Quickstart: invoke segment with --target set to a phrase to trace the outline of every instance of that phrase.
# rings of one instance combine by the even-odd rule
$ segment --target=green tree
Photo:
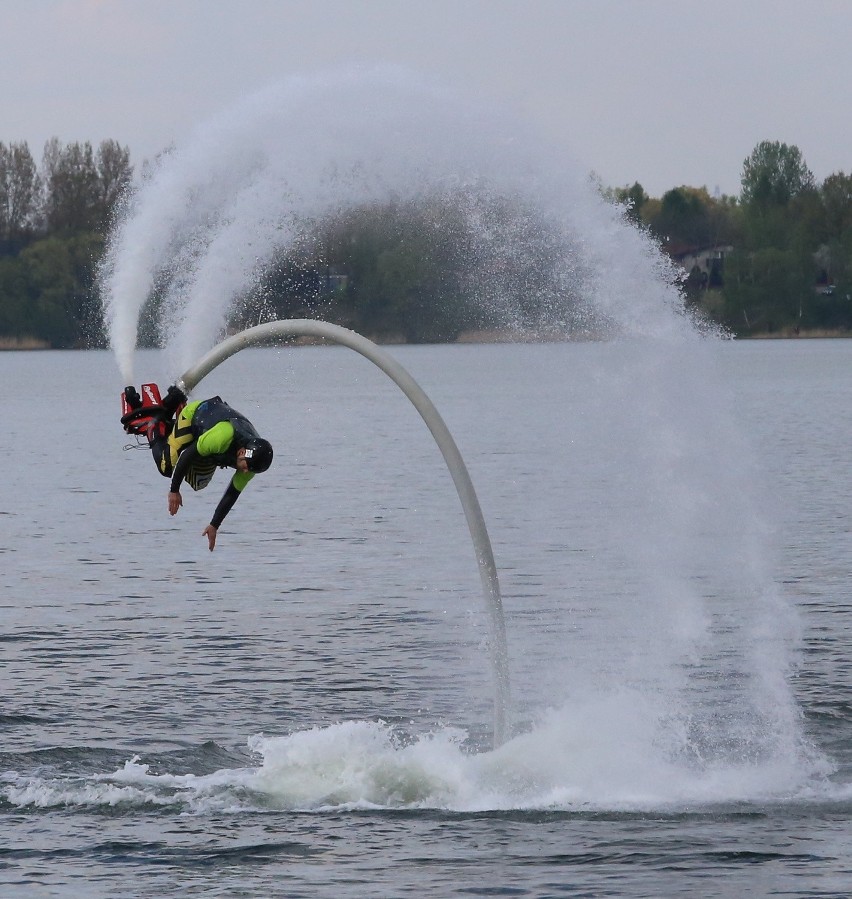
[[[711,243],[708,209],[710,201],[706,194],[687,187],[670,189],[662,196],[659,213],[651,223],[652,230],[664,241],[692,245],[703,245]]]
[[[744,161],[741,178],[741,202],[746,206],[768,207],[773,206],[784,206],[803,191],[814,189],[814,178],[807,166],[798,147],[775,141],[761,141]]]
[[[18,338],[22,337],[37,336],[31,318],[28,313],[29,305],[28,285],[25,270],[19,258],[11,255],[0,257],[0,336]]]
[[[728,323],[739,332],[796,330],[816,326],[814,301],[817,266],[815,256],[824,228],[823,206],[812,175],[797,147],[778,142],[764,141],[756,146],[743,165],[740,212],[741,232],[733,253],[726,262],[725,306]]]
[[[413,201],[362,206],[316,222],[301,222],[298,248],[283,254],[268,268],[256,290],[242,300],[236,325],[276,317],[320,315],[370,334],[388,337],[401,335],[411,342],[453,341],[464,329],[520,327],[538,330],[563,329],[580,318],[588,329],[593,317],[587,308],[575,315],[583,274],[571,260],[564,233],[516,198],[497,197],[482,191],[442,191]]]
[[[46,143],[40,175],[26,144],[0,145],[0,334],[16,337],[35,337],[58,347],[103,345],[103,331],[100,304],[96,293],[94,271],[103,251],[105,230],[133,175],[127,150],[114,141],[103,141],[96,152],[89,143],[75,143],[64,146],[55,138]]]
[[[0,142],[0,241],[4,241],[12,248],[18,246],[34,233],[38,224],[38,211],[40,195],[40,181],[36,165],[26,143],[12,143],[7,146]]]
[[[838,239],[852,230],[852,175],[847,175],[842,172],[838,172],[830,175],[825,179],[819,191],[822,201],[825,217],[827,239]]]
[[[129,151],[113,141],[103,141],[96,152],[90,143],[72,143],[64,146],[54,137],[46,145],[43,160],[43,176],[45,184],[45,216],[48,233],[67,233],[75,231],[104,231],[109,224],[115,208],[131,179],[132,171],[129,160]]]
[[[313,309],[323,308],[345,323],[369,333],[385,336],[402,335],[412,342],[451,340],[471,321],[464,255],[467,245],[460,215],[445,198],[428,198],[418,202],[379,204],[358,208],[316,225],[311,240],[315,261],[316,277],[308,283],[314,288]],[[345,276],[345,288],[327,280],[326,271]],[[300,265],[299,280],[304,283],[307,277],[304,265]]]
[[[625,207],[627,217],[636,224],[641,224],[643,220],[642,211],[649,198],[642,185],[638,181],[630,186],[616,189],[610,192],[603,192],[605,197],[614,200]]]
[[[812,270],[807,261],[787,251],[774,247],[759,247],[747,253],[737,252],[730,257],[726,265],[724,296],[725,324],[737,333],[774,333],[804,325],[802,320],[807,308],[807,301],[813,296],[813,283]]]
[[[89,142],[68,144],[64,148],[56,138],[52,138],[45,146],[43,164],[46,194],[45,203],[45,219],[48,233],[67,233],[77,230],[94,230],[100,224],[98,210],[99,192],[98,175],[93,148]]]
[[[339,222],[330,234],[327,257],[332,264],[349,274],[347,300],[360,326],[369,333],[385,335],[400,334],[413,343],[455,339],[468,322],[468,294],[465,288],[461,255],[464,247],[457,217],[437,201],[430,203],[391,204],[357,210]]]
[[[824,218],[821,243],[814,255],[817,264],[820,284],[832,291],[822,295],[836,299],[823,301],[829,305],[845,301],[845,297],[852,294],[852,176],[837,172],[827,177],[820,188],[820,196]]]
[[[103,345],[101,314],[98,301],[94,291],[94,262],[103,250],[103,237],[92,233],[81,233],[65,237],[53,236],[33,243],[22,251],[18,258],[24,285],[26,332],[18,325],[17,334],[27,334],[47,340],[55,348],[85,347]]]
[[[112,223],[112,219],[131,182],[133,171],[130,161],[130,153],[128,147],[123,147],[113,140],[105,140],[99,145],[96,156],[96,164],[98,176],[98,230],[103,231]]]

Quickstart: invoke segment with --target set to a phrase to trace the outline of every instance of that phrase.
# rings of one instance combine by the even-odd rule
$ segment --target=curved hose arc
[[[176,384],[188,393],[208,374],[226,359],[245,348],[289,338],[304,337],[321,338],[350,348],[367,358],[392,379],[414,405],[428,427],[444,457],[460,499],[474,546],[481,581],[489,615],[492,665],[495,683],[494,730],[494,746],[505,742],[509,692],[508,653],[502,601],[493,553],[480,505],[464,461],[446,425],[432,402],[408,372],[392,357],[371,341],[354,331],[322,321],[309,319],[276,320],[247,329],[222,341],[182,375]]]

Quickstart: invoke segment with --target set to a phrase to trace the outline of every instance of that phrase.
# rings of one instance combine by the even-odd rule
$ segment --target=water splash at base
[[[607,455],[606,476],[619,479],[623,505],[610,516],[608,541],[619,549],[630,601],[615,611],[598,596],[599,617],[580,626],[604,628],[609,652],[585,659],[581,653],[519,660],[530,695],[568,709],[593,700],[602,711],[626,684],[644,704],[654,735],[632,717],[639,745],[667,744],[663,753],[636,752],[620,761],[634,783],[681,782],[672,766],[697,764],[702,771],[742,771],[774,783],[798,784],[821,766],[808,750],[789,680],[795,663],[796,617],[775,584],[760,481],[719,378],[711,331],[685,313],[674,270],[648,236],[628,224],[621,210],[602,201],[584,174],[528,136],[524,126],[405,73],[382,71],[291,80],[262,92],[198,129],[193,140],[162,159],[112,236],[102,278],[110,334],[124,383],[131,383],[138,316],[154,292],[162,304],[158,320],[174,377],[218,340],[231,308],[258,279],[275,252],[296,244],[306,223],[364,205],[456,193],[469,225],[473,260],[494,260],[493,237],[481,212],[495,196],[518,199],[546,225],[548,245],[559,252],[537,324],[562,337],[593,333],[614,340],[594,385],[592,426],[599,429],[598,453]],[[523,321],[523,312],[502,288],[499,268],[482,273],[480,299],[507,329]],[[616,721],[588,732],[597,756],[606,758],[613,740],[624,740]],[[584,754],[556,753],[562,764],[582,767]],[[498,250],[523,255],[528,249],[505,239]],[[577,464],[566,450],[566,467]]]

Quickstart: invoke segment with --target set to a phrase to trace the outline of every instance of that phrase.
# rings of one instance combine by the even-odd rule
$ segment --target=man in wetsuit
[[[203,533],[207,537],[210,551],[214,550],[218,529],[242,491],[255,474],[267,470],[272,462],[273,450],[268,441],[260,437],[250,421],[218,397],[185,403],[185,397],[177,388],[171,387],[158,411],[146,419],[141,408],[138,417],[124,424],[129,433],[145,433],[157,467],[162,475],[171,478],[168,505],[169,514],[176,515],[183,502],[180,491],[181,482],[185,481],[195,490],[201,490],[209,484],[217,467],[227,467],[237,469]],[[176,420],[170,420],[177,411]]]

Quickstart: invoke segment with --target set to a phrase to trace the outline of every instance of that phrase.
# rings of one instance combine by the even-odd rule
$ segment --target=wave
[[[415,737],[385,722],[353,721],[305,730],[283,736],[254,735],[248,739],[249,764],[201,773],[174,773],[166,768],[186,768],[189,760],[167,757],[145,763],[137,754],[109,773],[77,774],[40,768],[24,773],[9,771],[0,775],[0,805],[22,809],[84,808],[132,814],[142,810],[168,810],[182,814],[243,813],[263,811],[434,810],[456,813],[515,811],[613,812],[658,811],[674,813],[715,809],[725,804],[849,803],[852,799],[852,784],[833,783],[827,765],[800,758],[729,759],[700,764],[674,756],[663,747],[658,724],[640,707],[624,698],[619,707],[622,739],[602,740],[600,730],[611,709],[587,707],[551,713],[529,732],[517,736],[493,751],[471,752],[465,731],[448,727]],[[237,760],[240,756],[206,743],[200,755]],[[207,767],[199,757],[196,768]]]

